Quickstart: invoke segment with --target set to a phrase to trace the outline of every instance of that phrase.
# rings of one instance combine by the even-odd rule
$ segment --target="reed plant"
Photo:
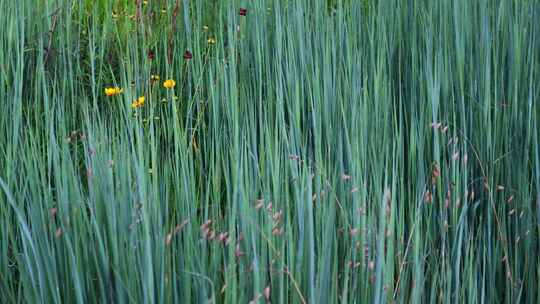
[[[540,195],[539,99],[540,85],[540,2],[533,0],[361,0],[199,1],[177,0],[1,0],[0,4],[0,303],[528,303],[538,303],[540,283],[539,243]]]

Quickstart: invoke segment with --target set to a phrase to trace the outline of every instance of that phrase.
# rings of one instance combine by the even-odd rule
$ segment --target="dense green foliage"
[[[0,0],[0,303],[250,303],[382,303],[427,302],[538,303],[540,283],[539,222],[540,189],[539,121],[540,115],[540,2],[532,0],[381,0],[377,1],[303,0],[289,1],[87,0]],[[121,94],[105,96],[105,87],[122,87]],[[162,86],[165,79],[174,79],[177,85],[169,90]],[[131,102],[144,95],[144,105],[133,109]]]

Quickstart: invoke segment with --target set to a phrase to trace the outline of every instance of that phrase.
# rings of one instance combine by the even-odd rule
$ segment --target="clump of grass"
[[[341,303],[374,302],[536,302],[539,281],[538,224],[540,197],[540,149],[538,143],[539,54],[537,1],[327,1],[323,0],[275,1],[38,1],[0,1],[0,98],[3,102],[0,114],[0,292],[5,303],[66,302],[220,302]]]

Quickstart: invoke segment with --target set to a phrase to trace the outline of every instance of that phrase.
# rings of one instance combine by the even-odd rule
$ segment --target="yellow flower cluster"
[[[137,99],[138,100],[133,101],[132,105],[130,106],[135,109],[143,106],[145,102],[145,98],[146,97],[142,96]]]
[[[105,95],[108,96],[113,96],[121,94],[123,91],[124,90],[118,87],[108,87],[106,88],[105,89]]]
[[[114,96],[119,94],[123,92],[123,89],[122,89],[118,87],[106,87],[104,90],[105,95],[108,96]],[[132,108],[135,109],[139,108],[143,106],[145,102],[145,96],[140,96],[140,97],[133,101],[131,105]],[[173,89],[176,85],[176,81],[172,79],[168,79],[163,82],[163,87],[167,89]],[[159,75],[151,75],[151,81],[159,81],[160,78]]]

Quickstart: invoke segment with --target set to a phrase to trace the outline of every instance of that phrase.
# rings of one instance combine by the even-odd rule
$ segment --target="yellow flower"
[[[105,88],[105,94],[106,96],[110,96],[114,95],[114,88]]]
[[[123,91],[124,90],[118,87],[108,87],[106,88],[105,88],[104,92],[106,96],[113,96],[121,94]]]
[[[132,105],[130,106],[135,109],[143,106],[145,102],[145,98],[146,97],[142,96],[137,99],[138,100],[133,101]]]
[[[209,45],[210,43],[211,45],[215,44],[216,41],[215,38],[211,37],[209,37],[207,41]]]
[[[167,79],[163,84],[163,87],[167,89],[171,89],[175,87],[176,83],[175,81],[171,79]]]

